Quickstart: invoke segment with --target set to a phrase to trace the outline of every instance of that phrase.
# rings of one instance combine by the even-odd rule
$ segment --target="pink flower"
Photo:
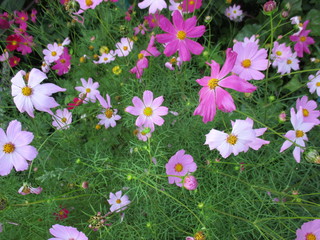
[[[7,44],[6,48],[10,51],[14,51],[15,50],[19,47],[20,43],[22,40],[20,36],[15,34],[13,35],[8,36],[6,40]]]
[[[27,195],[31,193],[32,194],[39,194],[41,193],[43,189],[40,187],[36,188],[30,187],[32,186],[26,183],[24,183],[22,187],[18,190],[18,193],[22,195]]]
[[[6,12],[2,13],[0,13],[0,29],[6,29],[10,28],[10,26],[12,23],[12,21],[8,21],[9,19],[9,14]]]
[[[161,11],[162,9],[167,7],[165,0],[143,0],[142,2],[138,3],[138,7],[141,9],[145,9],[145,8],[149,7],[149,14],[153,14],[154,13],[158,10]]]
[[[182,5],[184,13],[185,12],[191,13],[195,11],[195,10],[200,8],[202,5],[202,0],[183,0]]]
[[[79,3],[80,7],[80,10],[76,13],[80,14],[86,10],[89,9],[93,9],[103,1],[104,0],[75,0]]]
[[[320,124],[320,120],[318,119],[320,115],[320,111],[314,109],[318,108],[317,107],[317,103],[316,102],[312,100],[308,101],[308,97],[307,96],[303,96],[300,100],[299,97],[296,102],[296,106],[297,112],[301,107],[302,109],[303,117],[303,121],[307,123],[314,123],[314,125],[318,125]]]
[[[60,56],[58,60],[54,61],[56,64],[53,66],[52,67],[53,70],[58,70],[57,74],[60,76],[69,72],[71,65],[71,56],[68,52],[68,48],[66,47],[64,47],[63,52]]]
[[[315,43],[314,39],[308,36],[308,34],[312,31],[310,30],[306,30],[306,28],[309,22],[309,20],[308,20],[303,23],[303,29],[297,34],[291,35],[290,38],[291,41],[296,43],[294,47],[294,49],[297,53],[298,58],[299,57],[303,57],[303,54],[304,52],[310,54],[310,50],[309,50],[308,46]]]
[[[19,64],[19,63],[21,59],[20,58],[16,56],[13,56],[9,58],[9,63],[10,67],[14,67]]]
[[[121,38],[120,42],[116,43],[117,50],[116,48],[115,53],[115,54],[119,56],[120,57],[127,56],[131,51],[133,47],[133,41],[128,38]]]
[[[144,25],[145,24],[140,24],[132,30],[134,30],[134,35],[138,35],[136,34],[141,33],[143,35],[148,31]]]
[[[183,183],[182,182],[182,177],[187,175],[189,173],[195,172],[197,168],[197,166],[195,162],[194,161],[192,156],[188,154],[185,154],[185,150],[181,149],[183,150],[179,150],[176,154],[171,157],[165,167],[166,167],[166,173],[168,176],[169,185],[175,183],[177,186],[182,187]]]
[[[108,202],[111,206],[110,211],[113,212],[119,212],[125,210],[130,203],[131,202],[126,194],[122,196],[122,191],[119,191],[114,194],[111,191],[109,197]]]
[[[296,52],[294,53],[286,59],[280,60],[277,62],[278,68],[277,72],[283,75],[283,74],[290,73],[291,71],[291,69],[296,70],[300,69],[299,68],[299,62],[300,62],[297,58],[297,54]]]
[[[244,42],[237,42],[233,47],[233,49],[238,55],[234,68],[231,70],[235,73],[239,75],[239,77],[245,80],[261,80],[266,76],[259,71],[265,71],[268,67],[267,50],[263,49],[258,50],[259,45],[254,42],[242,43]]]
[[[158,97],[154,99],[153,98],[153,94],[151,91],[147,90],[143,92],[143,101],[139,98],[135,96],[132,100],[134,106],[130,106],[125,109],[125,111],[133,115],[138,116],[135,123],[137,127],[143,126],[148,127],[152,130],[154,130],[154,124],[161,126],[164,122],[163,118],[160,117],[168,114],[168,108],[160,105],[162,104],[164,100],[163,96]]]
[[[108,53],[103,53],[100,57],[99,55],[99,60],[97,61],[92,61],[96,64],[100,64],[105,63],[103,64],[109,63],[115,60],[116,53],[112,50]]]
[[[175,52],[179,51],[179,56],[182,61],[190,61],[191,57],[190,52],[196,55],[200,55],[204,49],[200,44],[188,38],[196,38],[200,37],[204,34],[205,30],[205,26],[196,26],[196,22],[197,20],[196,16],[189,18],[184,21],[182,16],[179,11],[175,11],[172,16],[173,24],[166,18],[162,17],[159,24],[160,28],[167,33],[163,34],[159,34],[155,37],[159,43],[168,43],[165,48],[164,53],[167,56],[172,56]]]
[[[287,60],[292,54],[292,52],[290,46],[286,47],[285,43],[280,44],[276,41],[275,43],[274,41],[274,46],[272,50],[271,59],[273,59],[274,60],[272,64],[273,68],[274,67],[278,66],[279,62],[284,61],[282,60]]]
[[[242,21],[243,17],[244,17],[243,12],[241,9],[240,5],[235,5],[234,3],[234,5],[227,8],[225,12],[225,14],[231,21],[240,22]]]
[[[44,56],[44,60],[49,63],[51,63],[59,59],[63,52],[64,51],[62,46],[60,46],[56,43],[52,44],[48,44],[47,47],[49,49],[44,49],[43,52]]]
[[[28,15],[27,13],[23,11],[19,12],[20,11],[15,11],[15,15],[16,15],[15,19],[15,23],[19,24],[24,23],[28,20]]]
[[[316,74],[316,76],[312,75],[311,75],[308,77],[309,81],[307,84],[307,85],[309,89],[310,93],[312,93],[316,92],[319,97],[320,97],[320,72],[319,70]]]
[[[230,88],[240,92],[246,92],[250,93],[256,90],[256,87],[236,75],[227,76],[227,74],[231,72],[237,58],[237,54],[229,48],[226,54],[226,61],[220,72],[220,65],[213,60],[212,60],[211,64],[206,63],[211,66],[211,76],[206,76],[200,79],[195,80],[202,86],[202,88],[199,93],[200,96],[199,105],[194,112],[193,115],[199,115],[203,117],[203,122],[206,123],[213,120],[216,114],[216,108],[217,108],[225,112],[233,112],[236,108],[234,102],[231,95],[221,87]]]
[[[9,58],[9,54],[5,48],[2,55],[0,55],[0,62],[3,62],[8,60]]]
[[[217,149],[220,153],[223,158],[228,158],[232,152],[235,156],[242,152],[246,152],[250,144],[252,144],[251,147],[255,149],[259,145],[265,144],[267,143],[259,143],[255,148],[253,141],[255,141],[257,136],[255,132],[252,128],[252,124],[250,122],[237,119],[234,123],[232,130],[230,134],[213,129],[206,135],[206,140],[205,144],[209,146],[210,150]]]
[[[20,121],[14,120],[9,123],[5,134],[4,129],[0,128],[0,149],[2,150],[0,153],[0,175],[3,176],[8,175],[14,166],[16,171],[23,171],[28,169],[28,165],[27,161],[31,161],[37,157],[38,153],[36,148],[29,145],[32,141],[34,137],[33,133],[26,131],[22,131],[22,127]]]
[[[150,128],[146,128],[142,126],[143,127],[138,127],[134,132],[134,133],[137,137],[139,140],[144,141],[146,142],[150,137],[151,139],[151,135],[152,131]]]
[[[303,224],[300,229],[297,229],[296,234],[297,237],[296,240],[315,240],[320,239],[320,219],[316,219],[311,221],[310,221]]]
[[[190,175],[186,177],[185,177],[183,182],[183,186],[188,190],[192,191],[196,189],[198,185],[197,179],[194,176]]]
[[[305,151],[300,147],[305,147],[305,142],[303,141],[308,141],[308,139],[306,133],[312,129],[314,125],[314,123],[308,123],[304,122],[303,111],[301,107],[300,108],[296,114],[293,107],[292,109],[291,107],[291,118],[290,120],[293,126],[294,130],[291,130],[287,132],[284,136],[289,139],[284,142],[280,150],[280,152],[282,152],[288,148],[294,143],[295,143],[300,146],[295,146],[293,153],[294,159],[295,157],[296,162],[300,163],[300,153]]]
[[[175,66],[177,66],[180,70],[180,68],[182,64],[183,63],[179,57],[178,58],[174,57],[172,57],[169,62],[167,62],[165,63],[165,67],[166,67],[171,70],[173,70],[171,71],[175,70]]]
[[[183,11],[182,3],[180,2],[175,2],[175,0],[170,0],[169,10],[173,12],[176,10],[177,10],[182,14],[183,14],[182,9]]]
[[[47,239],[50,240],[88,240],[87,236],[82,232],[79,232],[76,228],[68,226],[58,225],[60,224],[56,224],[52,226],[49,231],[55,237],[53,238]]]
[[[102,114],[97,115],[97,118],[100,119],[99,124],[100,125],[104,125],[106,129],[110,127],[115,127],[116,125],[116,121],[120,120],[122,116],[118,115],[117,114],[118,110],[116,109],[112,109],[111,100],[110,102],[110,97],[107,93],[106,96],[106,100],[99,94],[97,94],[96,97],[104,109],[102,110]]]
[[[79,98],[80,97],[85,96],[87,96],[83,99],[84,103],[88,103],[90,101],[93,103],[97,102],[96,101],[96,96],[101,94],[100,93],[99,90],[97,90],[99,87],[99,83],[97,82],[93,82],[92,78],[88,78],[88,82],[83,78],[81,78],[82,86],[76,87],[75,88],[76,90],[80,92]]]
[[[43,80],[47,78],[46,74],[37,69],[33,68],[29,74],[27,74],[22,70],[17,73],[11,80],[12,84],[12,95],[14,99],[15,104],[20,112],[22,113],[26,111],[30,117],[34,117],[34,108],[40,111],[48,112],[49,114],[53,114],[50,108],[54,108],[60,105],[51,96],[53,93],[65,91],[67,90],[51,83],[40,84]]]
[[[34,44],[33,41],[33,37],[27,34],[25,34],[21,36],[21,41],[17,49],[17,51],[21,52],[23,54],[21,55],[25,55],[28,54],[32,52],[32,50],[31,46],[35,45]]]
[[[53,126],[57,128],[55,129],[62,129],[64,130],[70,128],[70,125],[72,121],[72,113],[67,110],[69,109],[65,108],[63,110],[59,109],[58,109],[54,115],[52,115],[53,122],[52,123]]]
[[[30,16],[31,16],[31,20],[34,24],[36,22],[36,18],[37,10],[36,9],[32,9]]]
[[[159,26],[160,18],[165,16],[161,15],[157,12],[153,14],[149,14],[149,15],[144,17],[144,18],[148,23],[149,27],[153,29],[154,28]]]

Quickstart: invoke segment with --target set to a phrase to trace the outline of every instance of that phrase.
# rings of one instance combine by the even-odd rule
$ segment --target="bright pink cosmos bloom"
[[[313,123],[315,124],[313,125],[318,125],[320,124],[320,120],[318,119],[320,115],[320,111],[318,110],[314,110],[317,108],[317,104],[316,102],[312,100],[308,101],[308,97],[307,96],[303,96],[300,100],[299,97],[296,102],[296,109],[299,110],[301,106],[303,115],[304,122]]]
[[[306,30],[306,28],[309,22],[309,20],[308,20],[303,23],[303,27],[301,31],[297,35],[295,34],[290,36],[290,40],[293,42],[296,42],[294,49],[297,53],[298,58],[299,57],[303,57],[303,54],[304,52],[310,54],[310,49],[309,51],[308,45],[314,44],[315,43],[314,39],[308,36],[308,34],[312,31],[310,30]]]
[[[165,167],[166,167],[166,173],[168,176],[169,185],[175,183],[177,186],[182,187],[183,183],[182,182],[182,177],[187,175],[189,173],[195,172],[197,168],[197,166],[195,162],[194,161],[192,156],[188,154],[185,154],[185,150],[181,149],[183,150],[179,150],[176,154],[171,157]]]
[[[173,25],[166,17],[162,17],[159,24],[160,28],[167,33],[163,34],[159,34],[155,37],[159,43],[168,43],[165,48],[164,53],[166,56],[170,56],[179,50],[179,56],[182,61],[190,61],[191,57],[190,52],[196,55],[200,55],[205,48],[200,44],[188,38],[196,38],[200,37],[204,34],[205,30],[205,26],[196,26],[197,19],[196,16],[184,20],[180,12],[175,10],[172,17],[173,21]]]
[[[158,10],[161,11],[162,9],[167,7],[165,0],[143,0],[142,2],[138,3],[138,7],[141,9],[145,9],[145,8],[149,7],[149,14],[153,14],[154,13]]]
[[[26,131],[22,131],[22,127],[20,122],[16,120],[12,120],[9,124],[5,134],[4,130],[0,127],[0,175],[4,176],[9,174],[13,167],[18,171],[23,171],[28,169],[28,165],[27,161],[31,161],[37,157],[38,153],[35,147],[29,145],[32,141],[34,137],[33,133]]]
[[[300,108],[296,114],[293,107],[292,109],[291,107],[291,118],[290,120],[293,126],[294,130],[291,130],[287,132],[284,136],[289,139],[284,142],[280,150],[280,152],[282,152],[288,148],[293,144],[293,142],[299,145],[299,146],[295,146],[293,153],[293,155],[297,163],[300,163],[300,153],[304,152],[304,151],[300,146],[305,147],[305,142],[303,141],[308,141],[307,137],[306,132],[310,131],[314,126],[314,123],[310,123],[304,122],[304,120],[303,111],[301,107]]]
[[[21,36],[21,41],[17,49],[17,51],[21,52],[23,54],[21,55],[26,55],[32,52],[32,48],[30,48],[34,45],[33,40],[33,36],[29,35],[25,33],[25,34]]]
[[[10,51],[12,51],[16,50],[19,46],[19,45],[22,40],[20,36],[15,34],[13,35],[8,36],[6,40],[7,44],[6,48]]]
[[[34,24],[36,22],[36,18],[38,17],[36,17],[37,13],[37,10],[36,9],[32,9],[30,16],[31,18],[31,20]]]
[[[120,120],[122,116],[118,115],[117,114],[118,110],[112,108],[110,97],[107,93],[106,96],[106,100],[99,94],[97,94],[96,97],[100,103],[103,108],[102,113],[102,114],[97,115],[97,117],[99,120],[100,118],[99,125],[104,125],[106,129],[110,127],[115,127],[116,125],[116,121]]]
[[[316,219],[311,221],[310,221],[303,224],[300,229],[297,229],[296,234],[297,237],[296,240],[315,240],[320,239],[320,219]]]
[[[153,29],[154,28],[159,26],[160,18],[165,16],[161,15],[157,12],[153,14],[149,14],[149,15],[144,17],[144,18],[148,23],[149,27]]]
[[[213,120],[215,116],[217,108],[225,112],[233,112],[236,108],[234,102],[231,95],[221,87],[230,88],[240,92],[245,92],[250,93],[256,90],[256,87],[236,75],[233,75],[226,77],[231,71],[234,66],[235,62],[237,58],[237,54],[229,48],[226,54],[226,61],[224,65],[220,71],[220,65],[213,60],[212,60],[211,64],[206,63],[211,66],[211,76],[206,76],[200,79],[195,80],[202,86],[203,86],[199,93],[200,97],[199,105],[194,112],[193,115],[199,115],[203,117],[203,122],[206,123]]]
[[[110,193],[108,201],[111,206],[110,211],[113,212],[119,212],[125,210],[130,203],[131,202],[126,194],[122,196],[122,191],[119,191],[114,194],[111,191]]]
[[[253,124],[247,121],[239,120],[238,119],[234,122],[232,130],[230,134],[220,131],[213,129],[206,135],[206,140],[205,144],[209,146],[210,150],[217,149],[220,153],[223,158],[228,158],[232,152],[235,156],[242,152],[247,151],[250,144],[257,139],[256,136],[257,136],[255,132],[252,128]],[[260,147],[264,143],[260,144]],[[255,147],[252,144],[251,147]]]
[[[51,83],[40,84],[43,80],[47,78],[46,74],[37,69],[33,68],[28,75],[24,71],[20,71],[11,79],[12,85],[12,94],[16,106],[21,113],[26,112],[30,115],[28,116],[34,117],[34,108],[40,111],[48,112],[49,114],[53,114],[50,108],[54,108],[60,105],[51,96],[53,93],[65,91],[67,90]]]
[[[59,75],[60,76],[69,72],[71,65],[71,56],[68,52],[68,48],[66,47],[65,46],[63,52],[60,56],[59,59],[54,62],[57,63],[53,66],[52,67],[53,70],[57,70],[57,75]]]
[[[134,105],[135,106],[130,106],[125,109],[125,111],[139,117],[135,121],[136,126],[140,127],[141,126],[148,127],[154,130],[154,124],[161,126],[164,122],[163,118],[160,117],[168,114],[168,108],[160,105],[162,104],[164,100],[163,96],[158,97],[154,99],[153,98],[153,94],[151,91],[147,90],[143,92],[143,101],[139,98],[137,96],[133,97],[132,101]]]
[[[19,12],[21,11],[16,11],[14,12],[16,16],[15,17],[15,23],[19,24],[24,23],[28,20],[28,14],[25,12],[23,11]]]
[[[18,193],[22,195],[27,195],[31,193],[32,194],[39,194],[41,193],[43,189],[41,187],[35,188],[34,188],[30,185],[26,183],[24,183],[22,187],[19,188]]]
[[[52,226],[49,231],[55,237],[53,238],[47,239],[50,240],[88,240],[87,236],[82,232],[79,232],[76,228],[69,226],[65,226],[57,224],[56,224]]]
[[[238,55],[234,68],[231,70],[235,73],[239,75],[239,77],[245,80],[261,80],[266,76],[259,71],[265,71],[268,67],[267,50],[263,48],[259,50],[259,45],[254,42],[242,43],[244,42],[237,42],[233,47],[233,49]]]
[[[9,14],[6,12],[2,13],[0,15],[0,29],[8,29],[12,23],[12,22],[7,21],[9,20]]]
[[[83,78],[81,78],[82,86],[75,87],[76,90],[80,92],[79,98],[80,96],[80,98],[84,96],[86,97],[83,99],[84,103],[88,103],[90,101],[93,103],[97,102],[96,101],[96,95],[100,95],[100,94],[99,90],[97,90],[99,87],[99,83],[97,82],[93,82],[93,80],[92,78],[88,78],[88,82]]]
[[[182,4],[183,12],[186,12],[191,13],[195,11],[195,10],[200,8],[202,5],[202,0],[183,0]]]

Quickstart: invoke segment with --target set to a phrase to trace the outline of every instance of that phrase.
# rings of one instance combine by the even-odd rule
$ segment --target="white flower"
[[[128,38],[121,38],[120,42],[116,43],[117,50],[116,48],[115,53],[116,54],[120,57],[126,56],[131,52],[133,45],[133,41]]]
[[[69,128],[72,121],[72,113],[67,110],[69,109],[65,108],[64,107],[63,111],[59,109],[56,112],[52,117],[53,120],[52,125],[58,129],[67,129]]]
[[[99,83],[97,82],[93,82],[92,78],[88,78],[88,82],[83,78],[81,78],[82,86],[75,87],[76,90],[80,92],[79,97],[82,98],[85,96],[85,98],[83,101],[83,103],[87,103],[90,101],[94,103],[96,102],[96,95],[98,95],[101,93],[96,89],[99,87]]]

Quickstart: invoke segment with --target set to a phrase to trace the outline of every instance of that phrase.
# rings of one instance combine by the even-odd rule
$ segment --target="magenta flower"
[[[133,28],[134,32],[134,35],[138,35],[136,34],[141,33],[142,35],[146,35],[144,34],[148,31],[144,25],[145,24],[139,24],[137,27]]]
[[[143,94],[143,101],[139,98],[137,96],[133,97],[132,101],[134,105],[135,106],[130,106],[125,109],[125,111],[133,115],[138,116],[135,123],[138,127],[142,126],[152,128],[150,129],[154,130],[154,124],[161,126],[164,122],[163,118],[160,117],[168,114],[168,108],[160,105],[162,104],[164,100],[163,96],[158,97],[154,99],[153,98],[153,92],[146,90]]]
[[[22,113],[26,111],[30,117],[34,117],[34,108],[40,111],[48,112],[49,114],[53,114],[50,108],[54,108],[60,105],[51,96],[53,93],[65,91],[67,90],[51,83],[40,84],[43,80],[47,78],[46,74],[37,69],[33,68],[29,74],[27,74],[22,70],[17,73],[11,80],[12,84],[12,94],[14,102],[19,111]]]
[[[196,55],[200,55],[204,49],[200,44],[188,38],[196,38],[200,37],[204,34],[205,30],[205,26],[196,26],[197,19],[196,16],[184,20],[180,12],[175,10],[172,17],[173,21],[173,25],[166,17],[162,17],[159,24],[160,28],[167,33],[163,34],[159,34],[155,37],[159,43],[167,43],[164,52],[165,56],[172,56],[177,50],[182,61],[190,61],[191,57],[190,52]]]
[[[20,24],[25,23],[28,19],[28,15],[27,13],[23,11],[19,12],[20,11],[16,11],[14,12],[16,16],[15,19],[15,23]]]
[[[118,115],[117,114],[118,110],[112,108],[110,97],[107,93],[106,96],[106,100],[99,94],[97,94],[96,97],[100,103],[103,108],[102,113],[102,114],[97,115],[97,117],[99,120],[100,118],[99,125],[104,125],[106,129],[110,127],[115,127],[116,125],[116,121],[120,120],[122,116]]]
[[[60,224],[56,224],[52,226],[49,231],[55,237],[53,238],[47,239],[50,240],[88,240],[87,236],[82,232],[78,231],[76,228],[68,226],[58,225]]]
[[[237,42],[233,47],[233,49],[238,55],[234,68],[231,70],[235,73],[239,75],[239,77],[245,80],[261,80],[266,76],[259,71],[265,71],[268,67],[267,50],[263,48],[259,50],[259,45],[254,42],[242,43],[244,42]]]
[[[35,188],[34,188],[30,185],[26,183],[25,182],[21,188],[20,186],[20,189],[18,191],[19,194],[23,195],[27,195],[31,193],[32,194],[39,194],[41,193],[43,189],[41,187]]]
[[[303,121],[309,123],[313,123],[314,125],[318,125],[320,124],[320,120],[318,119],[320,115],[320,111],[318,110],[314,110],[317,108],[317,104],[316,102],[312,100],[308,101],[308,97],[307,96],[303,96],[300,100],[299,97],[296,102],[296,106],[297,112],[300,108],[301,106],[302,110],[303,116]]]
[[[144,18],[148,23],[149,27],[153,29],[154,28],[159,26],[160,18],[161,18],[165,16],[161,15],[157,12],[153,14],[149,14],[149,15],[144,17]]]
[[[126,194],[122,196],[122,191],[119,191],[114,194],[111,191],[109,197],[108,202],[111,206],[110,211],[113,212],[119,212],[125,210],[130,203],[131,202]]]
[[[16,171],[23,171],[28,169],[28,165],[27,161],[31,161],[37,157],[38,153],[35,147],[29,145],[32,141],[34,137],[33,133],[26,131],[22,131],[22,127],[20,121],[14,120],[9,123],[6,134],[2,128],[0,128],[0,147],[2,151],[0,153],[0,175],[3,176],[8,175],[14,166]]]
[[[310,221],[303,224],[300,229],[297,229],[296,234],[297,237],[296,240],[315,240],[320,239],[320,219],[316,219],[311,221]]]
[[[21,52],[23,54],[21,55],[25,55],[28,54],[32,52],[32,48],[30,48],[34,45],[33,41],[33,37],[27,34],[23,34],[25,35],[21,35],[21,41],[18,47],[17,46],[17,51]]]
[[[297,34],[291,35],[290,38],[291,41],[296,43],[294,47],[294,49],[297,53],[298,58],[299,57],[303,57],[303,54],[304,52],[310,54],[310,50],[309,50],[308,46],[315,43],[314,39],[308,36],[308,34],[312,31],[310,30],[306,30],[306,28],[309,22],[309,20],[308,20],[303,23],[303,27],[301,31]]]
[[[81,78],[82,86],[75,87],[76,90],[80,92],[79,98],[80,96],[80,98],[84,96],[86,97],[83,99],[84,103],[88,103],[90,101],[93,103],[97,102],[96,101],[96,96],[101,94],[100,93],[99,90],[97,90],[99,87],[99,83],[97,82],[93,82],[93,80],[92,78],[88,78],[88,82],[83,78]]]
[[[199,115],[203,117],[203,122],[206,123],[213,120],[216,114],[216,108],[217,108],[225,112],[233,112],[236,108],[234,102],[231,95],[221,87],[230,88],[240,92],[246,92],[250,93],[256,90],[255,86],[242,79],[238,75],[233,75],[226,77],[231,71],[234,66],[235,62],[237,58],[237,54],[229,48],[226,54],[226,61],[220,72],[220,65],[213,60],[212,60],[211,64],[206,63],[211,66],[211,76],[206,76],[200,79],[195,80],[202,86],[202,88],[199,93],[200,96],[199,105],[194,112],[193,115]]]
[[[182,182],[182,177],[187,175],[189,173],[195,172],[197,168],[197,166],[195,162],[194,161],[192,156],[188,154],[185,154],[185,150],[181,149],[183,150],[179,150],[176,154],[171,157],[165,167],[166,167],[166,173],[168,176],[169,185],[175,183],[177,186],[182,187],[183,183]]]
[[[53,66],[52,67],[53,70],[58,70],[57,73],[60,76],[69,72],[71,65],[71,56],[68,52],[68,48],[66,47],[65,46],[63,52],[60,56],[59,59],[54,62],[57,63]]]
[[[186,12],[191,13],[195,11],[195,10],[200,8],[202,5],[202,0],[183,0],[182,4],[183,12]]]
[[[37,10],[36,9],[32,9],[30,16],[31,18],[31,20],[34,24],[36,22],[36,18],[38,17],[36,17],[37,13]]]
[[[305,151],[300,147],[305,147],[305,142],[303,141],[308,141],[308,139],[306,133],[312,129],[314,125],[314,123],[310,123],[304,122],[304,120],[303,111],[301,107],[300,108],[296,114],[293,107],[292,109],[291,107],[291,118],[290,120],[293,126],[294,130],[291,130],[287,132],[284,136],[289,139],[284,142],[280,150],[280,152],[282,152],[288,148],[294,143],[295,143],[300,146],[295,146],[293,153],[293,155],[297,163],[300,163],[300,154]]]

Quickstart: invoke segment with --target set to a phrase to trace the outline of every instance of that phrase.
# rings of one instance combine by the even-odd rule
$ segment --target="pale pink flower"
[[[225,112],[233,112],[236,108],[234,102],[231,95],[222,88],[224,87],[233,89],[240,92],[246,92],[250,93],[256,90],[256,87],[243,79],[236,75],[227,76],[231,71],[234,66],[235,62],[237,58],[237,54],[229,48],[227,51],[225,64],[220,71],[220,65],[216,62],[213,59],[211,63],[212,64],[206,63],[211,66],[211,76],[206,76],[200,79],[195,80],[202,86],[202,88],[199,93],[200,96],[199,105],[194,112],[193,115],[199,115],[203,117],[203,122],[206,123],[213,120],[216,114],[216,108],[217,108]]]
[[[306,222],[300,227],[302,228],[297,229],[296,234],[297,238],[294,240],[315,240],[320,239],[320,219],[316,219],[308,222]]]
[[[184,13],[182,12],[183,8],[181,2],[177,2],[174,0],[170,0],[169,10],[172,12],[173,15],[173,12],[177,10],[178,11],[182,14]]]
[[[268,67],[267,50],[263,48],[259,50],[259,45],[254,42],[242,43],[243,42],[238,42],[233,46],[233,50],[238,54],[236,62],[234,68],[231,70],[235,73],[239,75],[239,77],[245,80],[261,80],[266,76],[259,71],[265,71]]]
[[[186,189],[191,191],[195,190],[198,186],[198,184],[197,180],[194,176],[190,175],[186,177],[185,177],[183,181],[183,185]]]
[[[120,42],[116,43],[116,47],[115,54],[119,56],[120,57],[127,56],[131,51],[133,47],[133,41],[128,38],[121,38]]]
[[[54,237],[47,240],[88,240],[88,238],[84,233],[79,231],[75,228],[70,226],[65,226],[57,224],[56,224],[52,226],[49,231],[50,231],[51,235],[55,236]]]
[[[120,120],[122,116],[118,115],[117,114],[118,110],[112,108],[110,97],[107,93],[106,96],[106,100],[99,94],[97,94],[96,97],[100,103],[103,108],[102,113],[102,114],[97,115],[97,118],[100,119],[99,124],[99,125],[103,125],[106,127],[104,128],[115,127],[116,125],[116,121]]]
[[[52,44],[48,44],[47,46],[47,49],[44,49],[43,52],[44,56],[44,60],[49,63],[53,63],[54,61],[58,60],[63,53],[63,46],[60,46],[56,43]]]
[[[183,62],[184,61],[181,61],[180,57],[173,57],[169,60],[170,61],[165,63],[165,67],[166,67],[172,71],[175,70],[175,66],[176,66],[180,69]]]
[[[41,67],[42,72],[47,73],[50,71],[50,63],[49,63],[45,61],[43,61]]]
[[[108,53],[103,53],[100,57],[99,55],[99,60],[97,61],[92,61],[96,64],[100,64],[105,63],[103,64],[109,63],[115,60],[116,53],[112,50]]]
[[[302,109],[303,117],[303,121],[309,123],[314,123],[314,125],[318,125],[320,124],[320,120],[318,119],[320,115],[320,111],[315,109],[318,107],[316,102],[312,100],[308,101],[308,97],[307,96],[303,96],[300,100],[299,97],[296,102],[296,106],[297,112],[301,107]]]
[[[300,108],[296,114],[293,107],[292,109],[291,107],[291,116],[290,120],[293,126],[294,130],[291,130],[287,132],[284,136],[289,139],[284,142],[280,150],[280,152],[282,152],[288,148],[294,143],[297,144],[298,146],[295,145],[294,152],[293,150],[293,155],[296,161],[296,162],[300,163],[300,154],[305,151],[300,147],[305,147],[305,142],[303,141],[308,141],[308,139],[306,133],[312,129],[314,125],[314,123],[310,123],[304,122],[304,120],[303,111],[301,107]]]
[[[72,121],[72,113],[67,110],[69,109],[65,108],[63,110],[59,109],[58,109],[54,115],[52,115],[53,122],[52,123],[53,126],[57,128],[55,129],[66,129],[70,128],[70,125]]]
[[[145,9],[145,8],[149,7],[149,14],[154,14],[157,10],[161,11],[163,8],[167,8],[167,5],[165,0],[143,0],[142,2],[138,3],[138,7],[141,9]]]
[[[71,42],[71,41],[68,36],[67,38],[65,38],[61,45],[64,47],[70,44]]]
[[[139,24],[137,27],[133,28],[134,32],[134,35],[138,35],[136,34],[141,33],[142,35],[146,35],[144,34],[148,31],[144,25],[145,24]]]
[[[290,46],[287,47],[285,44],[285,43],[280,44],[276,41],[275,43],[274,41],[274,46],[272,50],[271,58],[273,61],[272,66],[274,67],[278,66],[279,62],[286,60],[292,55],[292,52]]]
[[[139,98],[135,96],[132,100],[134,106],[130,106],[125,109],[125,111],[132,114],[133,115],[138,116],[135,123],[137,127],[143,126],[148,127],[154,130],[154,124],[161,126],[164,122],[163,118],[160,117],[168,114],[168,108],[160,105],[162,104],[164,100],[163,96],[158,97],[154,99],[153,98],[153,94],[151,91],[147,90],[143,92],[143,101]]]
[[[232,152],[236,157],[240,152],[244,152],[248,150],[249,144],[253,144],[249,147],[255,148],[260,146],[254,146],[253,143],[257,138],[255,137],[257,136],[255,132],[252,128],[252,124],[250,122],[237,119],[234,123],[232,130],[230,134],[213,129],[206,135],[206,140],[205,144],[209,146],[210,150],[217,149],[220,153],[223,158],[228,158]],[[266,143],[261,143],[257,144],[260,145],[264,144]]]
[[[231,21],[240,22],[242,21],[243,17],[244,17],[243,12],[241,9],[240,5],[237,5],[233,4],[235,5],[229,7],[225,10],[225,14]]]
[[[138,127],[134,132],[134,133],[137,137],[139,140],[144,141],[146,142],[150,137],[151,139],[152,134],[150,133],[154,132],[149,128],[146,128],[142,126],[143,127]]]
[[[5,50],[1,56],[0,54],[0,62],[3,62],[8,60],[9,58],[9,53]]]
[[[308,77],[309,81],[307,84],[307,85],[309,89],[310,93],[312,93],[316,92],[319,97],[320,97],[320,72],[319,70],[316,74],[316,76],[312,75],[311,75]]]
[[[22,187],[19,188],[18,193],[22,195],[27,195],[31,193],[32,194],[39,194],[41,193],[43,189],[41,187],[35,188],[34,188],[30,185],[26,183],[24,183]]]
[[[99,90],[97,90],[99,87],[99,83],[97,82],[93,82],[93,79],[89,77],[87,82],[84,78],[81,78],[82,86],[75,87],[76,90],[80,92],[79,97],[81,97],[85,96],[84,100],[83,98],[84,103],[88,103],[90,101],[93,103],[97,102],[96,101],[96,96],[101,94],[100,93]]]
[[[191,173],[195,172],[197,168],[197,164],[194,161],[192,156],[188,154],[185,154],[185,150],[182,149],[177,152],[176,153],[176,154],[171,157],[166,165],[165,164],[166,169],[166,173],[168,176],[169,185],[175,183],[177,186],[182,187],[183,183],[182,178],[183,180],[183,177],[190,173]]]
[[[79,3],[80,7],[80,10],[76,13],[80,14],[86,10],[89,9],[93,9],[103,1],[104,0],[75,0]]]
[[[58,92],[66,91],[66,89],[60,87],[54,84],[50,83],[40,84],[43,80],[47,78],[46,74],[37,69],[33,68],[28,75],[22,69],[11,79],[12,85],[12,94],[14,102],[19,111],[22,113],[26,111],[30,117],[34,117],[34,108],[40,111],[48,112],[49,114],[53,114],[50,109],[59,106],[59,105],[54,99],[51,95]]]
[[[121,190],[115,193],[115,194],[111,192],[110,193],[109,197],[108,202],[111,206],[110,209],[111,212],[119,212],[124,210],[127,208],[131,201],[130,201],[128,196],[127,195],[123,195],[122,197],[122,192]]]
[[[300,62],[297,58],[297,54],[296,52],[294,53],[286,59],[280,60],[277,63],[278,68],[277,72],[281,74],[282,75],[288,73],[290,73],[293,68],[293,70],[297,70],[301,67],[299,67],[299,62]]]
[[[5,134],[4,129],[0,128],[0,150],[1,148],[0,157],[0,175],[3,176],[8,175],[14,166],[16,171],[22,171],[27,170],[29,165],[27,161],[31,161],[37,157],[38,153],[36,148],[29,145],[32,141],[34,137],[33,133],[26,131],[22,131],[22,127],[20,121],[14,120],[9,123]]]

